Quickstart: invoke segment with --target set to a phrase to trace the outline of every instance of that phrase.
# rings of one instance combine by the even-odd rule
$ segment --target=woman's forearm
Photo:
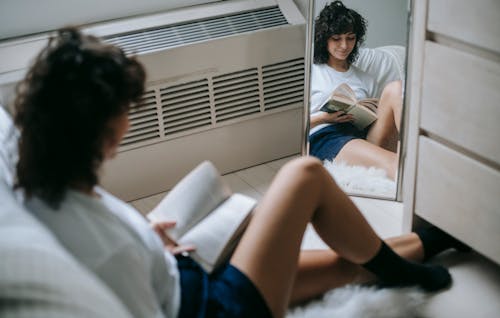
[[[310,128],[313,128],[321,124],[327,123],[326,122],[323,117],[324,113],[320,113],[322,112],[315,114],[310,116]]]

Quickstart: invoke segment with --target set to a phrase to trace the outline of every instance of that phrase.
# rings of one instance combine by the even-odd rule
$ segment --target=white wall
[[[309,0],[293,0],[293,1],[297,6],[300,11],[304,17],[306,20],[308,16],[308,8],[309,2],[313,2]]]
[[[76,25],[85,24],[131,16],[170,10],[174,8],[185,7],[203,3],[214,2],[218,0],[0,0],[0,39],[10,38],[18,36],[54,30],[69,24]]]
[[[368,21],[368,25],[365,46],[368,47],[376,47],[386,45],[398,45],[407,46],[408,12],[409,0],[343,0],[344,5],[355,10],[359,13]],[[315,0],[315,15],[316,17],[326,4],[331,2],[331,0]]]

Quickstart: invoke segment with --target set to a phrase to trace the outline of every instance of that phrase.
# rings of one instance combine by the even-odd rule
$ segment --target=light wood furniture
[[[462,0],[429,0],[425,1],[413,1],[413,18],[410,38],[408,91],[406,104],[407,146],[403,183],[404,225],[405,231],[410,229],[415,215],[439,227],[468,244],[477,251],[500,264],[500,0],[480,0],[473,2]]]

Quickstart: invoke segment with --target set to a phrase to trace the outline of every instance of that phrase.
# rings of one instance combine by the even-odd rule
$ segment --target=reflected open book
[[[204,161],[182,179],[148,215],[148,219],[155,222],[164,221],[177,221],[176,227],[165,231],[167,235],[180,245],[194,245],[197,249],[189,254],[206,272],[210,273],[230,257],[250,219],[251,213],[256,204],[256,200],[242,194],[233,194],[221,178],[219,173],[212,163],[208,161]]]
[[[322,111],[331,113],[339,111],[343,111],[347,114],[351,114],[354,118],[353,125],[357,127],[358,129],[363,130],[377,119],[377,111],[378,99],[372,98],[363,99],[358,101],[352,88],[344,83],[335,88],[335,89],[320,109]]]

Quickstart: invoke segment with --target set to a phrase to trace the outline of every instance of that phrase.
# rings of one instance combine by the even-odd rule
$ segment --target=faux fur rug
[[[419,309],[424,302],[426,297],[424,293],[415,288],[376,289],[373,287],[350,285],[335,289],[325,294],[323,298],[309,303],[305,305],[290,309],[286,317],[291,318],[381,318],[411,318],[422,317],[422,313]]]
[[[389,198],[395,198],[396,190],[396,182],[388,178],[384,170],[372,167],[368,168],[360,166],[350,166],[343,162],[339,163],[331,161],[325,160],[324,163],[325,168],[329,171],[341,188],[346,192],[350,194],[359,194],[370,195]]]

